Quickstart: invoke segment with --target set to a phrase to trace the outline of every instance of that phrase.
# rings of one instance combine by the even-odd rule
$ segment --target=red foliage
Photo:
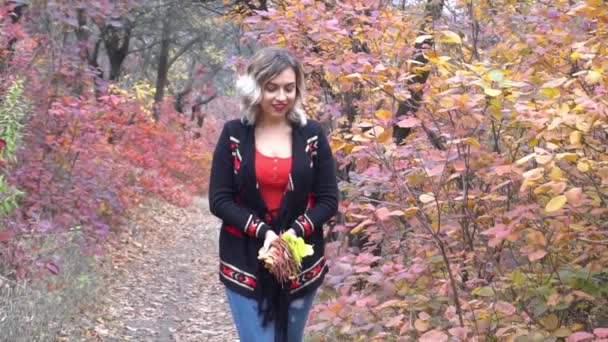
[[[29,102],[28,119],[23,131],[22,145],[17,154],[17,163],[1,171],[9,182],[25,194],[21,198],[18,210],[8,217],[0,217],[1,225],[10,229],[0,232],[0,241],[7,243],[0,258],[4,264],[13,268],[16,277],[26,277],[35,274],[29,265],[38,265],[33,260],[35,253],[18,247],[17,241],[29,235],[63,233],[78,226],[85,237],[84,249],[98,251],[100,243],[108,239],[124,218],[129,208],[137,204],[146,196],[158,196],[177,205],[189,205],[192,196],[204,193],[207,183],[208,167],[217,132],[217,124],[207,117],[202,128],[188,118],[173,110],[171,103],[161,103],[160,119],[157,123],[144,110],[144,103],[124,95],[113,94],[93,91],[93,84],[99,85],[88,65],[79,58],[78,49],[59,50],[57,46],[37,45],[36,40],[45,41],[45,37],[39,35],[35,41],[19,22],[13,24],[7,19],[8,9],[0,6],[1,31],[0,38],[0,97],[16,77],[27,77],[24,101]],[[59,272],[61,265],[42,264],[51,273]],[[54,49],[61,51],[62,59],[49,58]],[[39,64],[41,69],[30,67]]]

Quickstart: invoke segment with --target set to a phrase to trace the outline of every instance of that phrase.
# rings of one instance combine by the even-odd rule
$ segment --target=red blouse
[[[280,204],[289,180],[289,174],[291,170],[291,157],[283,158],[267,156],[261,153],[256,148],[255,163],[255,169],[256,175],[259,185],[259,191],[269,211],[274,211],[280,208]]]

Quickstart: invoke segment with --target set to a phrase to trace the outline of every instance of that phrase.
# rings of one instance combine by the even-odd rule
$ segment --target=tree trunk
[[[163,20],[162,36],[157,73],[157,77],[155,97],[154,98],[155,104],[158,104],[163,99],[164,95],[164,91],[167,81],[169,65],[169,58],[170,36],[170,27],[168,19]],[[159,110],[157,105],[154,113],[154,117],[157,121],[160,115]]]
[[[413,78],[408,81],[408,88],[415,89],[411,93],[411,98],[405,101],[400,101],[396,116],[397,119],[417,112],[421,105],[423,94],[423,86],[427,81],[430,71],[425,68],[421,68],[422,72],[420,72]],[[440,17],[444,4],[444,0],[428,0],[425,9],[425,20],[420,30],[421,35],[428,34],[427,23],[431,23]],[[422,67],[427,66],[429,60],[424,56],[423,51],[432,48],[434,43],[432,39],[426,39],[423,41],[415,44],[416,53],[413,59],[421,64]],[[393,137],[398,144],[403,144],[403,140],[408,137],[412,129],[408,128],[404,128],[394,125],[393,130]],[[443,145],[435,133],[422,126],[434,146],[439,149],[444,149]]]
[[[81,58],[87,61],[88,65],[94,70],[95,74],[99,79],[103,79],[103,72],[98,63],[98,58],[100,47],[102,40],[100,37],[95,43],[93,50],[91,51],[89,47],[89,41],[91,34],[91,29],[87,26],[88,22],[86,13],[86,9],[77,9],[78,28],[76,30],[76,36],[81,47]]]
[[[103,39],[110,63],[109,80],[116,81],[119,79],[123,63],[126,58],[128,51],[130,42],[132,26],[130,22],[126,19],[122,19],[123,26],[119,27],[106,25],[103,30]]]
[[[17,42],[17,38],[13,37],[8,41],[6,49],[8,53],[4,56],[0,58],[0,71],[3,71],[7,69],[14,54],[14,49]],[[9,15],[13,24],[19,22],[23,15],[25,10],[26,10],[28,5],[24,4],[16,4],[9,0],[9,4],[14,5]]]

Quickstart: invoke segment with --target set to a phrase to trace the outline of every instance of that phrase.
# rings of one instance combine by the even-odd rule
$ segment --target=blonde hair
[[[236,89],[239,96],[243,113],[242,122],[246,124],[253,125],[260,114],[260,105],[262,98],[262,90],[264,85],[270,80],[275,77],[287,68],[291,68],[294,72],[296,76],[296,96],[294,106],[287,115],[288,120],[295,124],[306,125],[307,119],[302,105],[305,91],[305,79],[303,68],[301,62],[290,53],[287,49],[275,47],[268,47],[260,50],[252,57],[247,68],[246,74],[239,77],[236,83]]]

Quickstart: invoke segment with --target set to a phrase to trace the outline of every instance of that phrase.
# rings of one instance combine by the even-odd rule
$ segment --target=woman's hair
[[[240,98],[243,115],[242,119],[243,123],[253,125],[260,114],[260,105],[262,98],[263,88],[266,83],[286,69],[290,68],[294,71],[296,78],[296,96],[294,106],[287,115],[288,120],[292,122],[303,126],[307,124],[307,119],[302,104],[305,88],[305,84],[303,68],[301,62],[290,53],[287,49],[275,47],[268,47],[260,50],[252,57],[247,68],[246,74],[238,78],[236,84],[236,89]]]

